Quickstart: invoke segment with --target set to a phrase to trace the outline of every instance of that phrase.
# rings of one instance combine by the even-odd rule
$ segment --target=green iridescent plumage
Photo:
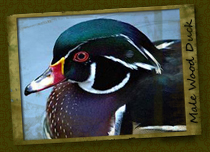
[[[57,40],[54,47],[53,54],[54,57],[52,63],[54,63],[67,54],[70,50],[75,48],[77,46],[90,40],[93,40],[103,38],[107,38],[116,36],[123,35],[130,39],[137,47],[143,47],[148,50],[150,50],[150,53],[156,54],[157,52],[156,48],[154,46],[148,38],[142,33],[137,29],[129,24],[122,22],[110,19],[95,19],[97,20],[92,20],[84,22],[82,22],[71,27],[62,33]],[[110,45],[113,45],[112,42],[110,41]],[[100,46],[103,47],[103,45]]]

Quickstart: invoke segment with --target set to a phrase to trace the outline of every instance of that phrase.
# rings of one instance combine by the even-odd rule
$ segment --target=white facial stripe
[[[145,58],[148,59],[148,58],[145,54],[139,47],[135,45],[131,39],[127,36],[123,34],[117,34],[115,35],[105,36],[89,39],[88,40],[83,42],[84,43],[81,43],[72,49],[70,50],[69,51],[65,56],[65,60],[69,55],[69,54],[78,48],[82,45],[88,42],[89,41],[93,40],[106,38],[113,37],[123,37],[132,45],[140,52],[141,52],[142,56],[143,54]]]
[[[175,42],[173,41],[171,42],[165,42],[161,44],[156,46],[156,48],[161,49],[167,48],[169,46]]]
[[[95,79],[96,67],[96,63],[92,63],[91,65],[91,69],[90,76],[85,82],[81,82],[77,84],[84,90],[91,93],[98,94],[106,94],[114,92],[120,89],[125,86],[125,84],[129,81],[130,77],[130,73],[128,73],[121,83],[120,83],[117,85],[107,90],[102,90],[104,91],[94,89],[94,88],[91,87],[93,86]]]
[[[134,44],[132,40],[130,40],[130,38],[122,34],[119,34],[124,37],[128,40],[129,44],[130,43],[139,51],[143,54],[141,55],[144,55],[147,60],[148,58],[148,57],[155,63],[157,67],[155,69],[157,74],[161,74],[161,69],[160,65],[156,59],[151,55],[153,54],[150,54],[147,50],[143,48],[144,52],[137,46]]]
[[[135,65],[141,68],[148,70],[153,70],[157,68],[153,66],[148,64],[142,63],[134,63]]]
[[[127,63],[126,62],[114,57],[110,56],[103,56],[113,61],[120,63],[125,66],[131,69],[136,69],[137,70],[138,69],[135,65]]]
[[[143,54],[146,59],[148,59],[148,58],[142,50],[137,46],[136,46],[130,38],[123,34],[120,34],[118,35],[123,37],[132,45],[140,52],[141,52],[142,56]]]
[[[132,40],[127,36],[123,34],[118,34],[109,36],[110,37],[121,37],[119,36],[123,37],[132,45],[147,59],[148,59],[148,56],[157,66],[156,68],[154,65],[157,74],[161,74],[161,69],[160,65],[156,59],[145,49],[144,48],[140,48],[134,44]],[[141,63],[136,63],[135,65],[131,64],[129,64],[119,59],[112,57],[108,56],[104,56],[106,57],[113,60],[114,61],[116,61],[131,69],[135,69],[136,70],[138,69],[137,66],[148,70],[154,69],[152,68],[148,68],[149,66],[153,66],[152,65]],[[100,37],[96,38],[90,39],[78,45],[74,48],[70,50],[67,54],[66,56],[65,54],[65,58],[67,58],[71,52],[75,50],[82,45],[88,42],[89,41],[98,39],[107,38],[109,38],[107,37]],[[144,66],[141,65],[145,64],[144,65]],[[172,43],[171,41],[171,43],[170,46]],[[139,65],[141,66],[138,66]]]
[[[78,45],[72,49],[65,55],[65,59],[68,57],[71,52],[75,50],[79,47],[85,43],[87,43],[85,42],[83,43],[82,43]]]
[[[161,74],[161,69],[160,65],[156,59],[145,49],[144,48],[145,53],[153,60],[157,67],[155,69],[157,74]]]
[[[127,67],[131,69],[133,69],[137,70],[138,68],[138,67],[148,70],[152,70],[156,69],[156,67],[152,65],[147,64],[138,62],[136,63],[130,64],[123,61],[117,58],[110,56],[104,56],[107,58],[113,61],[118,62]]]
[[[118,37],[122,35],[120,34],[116,34],[118,35],[103,36],[95,38],[92,38],[85,41],[81,43],[72,49],[70,50],[69,51],[65,56],[65,60],[69,55],[69,54],[78,48],[82,45],[88,42],[88,41],[92,41],[93,40],[106,38],[113,37]],[[124,35],[123,37],[125,37]]]

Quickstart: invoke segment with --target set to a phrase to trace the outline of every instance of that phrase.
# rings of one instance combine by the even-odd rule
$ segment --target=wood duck
[[[109,19],[94,19],[77,24],[64,31],[58,38],[55,43],[53,51],[53,58],[50,66],[43,74],[29,84],[25,90],[25,95],[43,90],[52,86],[54,86],[46,105],[46,116],[44,122],[44,130],[47,138],[68,138],[77,137],[100,136],[123,134],[128,134],[132,133],[132,122],[137,122],[139,126],[158,125],[185,125],[185,114],[184,103],[180,41],[176,40],[158,41],[153,44],[145,35],[132,25],[120,21]],[[118,119],[119,111],[123,114],[122,119]]]

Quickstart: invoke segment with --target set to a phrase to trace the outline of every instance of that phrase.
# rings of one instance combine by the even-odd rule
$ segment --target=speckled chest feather
[[[51,138],[66,138],[73,137],[96,136],[103,136],[108,135],[109,130],[110,126],[110,122],[111,118],[116,110],[116,107],[122,106],[122,103],[118,103],[113,100],[117,96],[113,93],[114,94],[101,95],[93,94],[86,92],[79,88],[77,84],[73,84],[67,81],[55,86],[48,100],[46,108],[47,114],[47,118],[46,120],[48,124]]]

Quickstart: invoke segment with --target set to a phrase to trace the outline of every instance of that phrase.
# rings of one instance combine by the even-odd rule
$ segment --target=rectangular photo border
[[[199,86],[198,73],[197,56],[196,39],[195,16],[194,5],[173,5],[171,6],[159,6],[149,7],[127,8],[96,10],[81,11],[63,12],[36,13],[26,14],[18,14],[12,15],[7,18],[8,23],[9,61],[10,84],[11,92],[11,105],[12,115],[13,135],[14,143],[15,145],[36,144],[53,143],[76,142],[88,141],[107,140],[125,139],[134,138],[142,138],[161,137],[178,136],[197,135],[201,134],[200,104],[199,95]],[[19,66],[18,39],[18,35],[17,20],[18,18],[39,17],[73,15],[101,14],[106,13],[129,12],[144,11],[167,10],[166,9],[179,9],[180,13],[180,27],[182,46],[182,53],[183,73],[184,85],[185,103],[186,125],[187,130],[184,132],[175,132],[155,133],[132,135],[109,136],[91,137],[70,138],[64,139],[56,139],[50,140],[46,139],[42,140],[24,140],[23,131],[23,125],[21,103],[20,75]]]

